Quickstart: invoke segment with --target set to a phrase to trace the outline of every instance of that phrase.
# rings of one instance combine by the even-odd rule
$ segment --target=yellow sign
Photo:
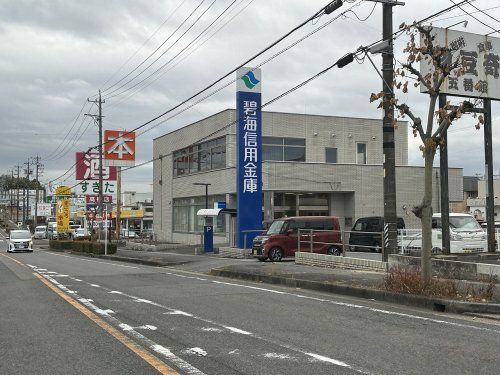
[[[125,209],[124,210],[122,209],[120,213],[120,217],[121,219],[132,218],[143,218],[144,216],[144,210],[142,209],[135,210]],[[116,218],[116,210],[113,210],[112,213],[112,218]]]
[[[68,186],[60,186],[56,188],[55,196],[70,196],[71,194],[71,188]]]
[[[61,199],[57,201],[56,207],[57,233],[66,233],[70,231],[69,223],[70,215],[70,199]]]

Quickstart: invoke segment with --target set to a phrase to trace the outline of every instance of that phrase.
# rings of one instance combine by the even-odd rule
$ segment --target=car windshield
[[[450,227],[457,231],[483,230],[482,229],[478,222],[473,217],[467,216],[451,216],[449,217]]]
[[[36,232],[43,232],[47,229],[45,227],[36,227]]]
[[[281,231],[284,225],[285,221],[281,220],[277,220],[272,223],[267,232],[268,235],[281,233]]]
[[[13,231],[12,233],[11,231],[10,238],[13,239],[31,239],[31,233],[28,231]]]
[[[80,234],[84,234],[85,230],[84,228],[80,228],[76,230],[76,233]]]

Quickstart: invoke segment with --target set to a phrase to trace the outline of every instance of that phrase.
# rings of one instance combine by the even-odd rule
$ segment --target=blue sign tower
[[[243,248],[246,240],[246,246],[249,247],[258,232],[245,232],[249,231],[256,231],[262,229],[262,124],[261,101],[261,70],[247,67],[243,67],[237,70],[237,132],[237,166],[236,170],[237,214],[237,247]]]

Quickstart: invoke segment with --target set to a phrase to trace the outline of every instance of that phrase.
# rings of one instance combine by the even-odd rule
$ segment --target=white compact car
[[[47,230],[46,226],[37,226],[35,229],[34,238],[37,239],[46,239],[47,237]]]
[[[487,252],[487,240],[486,233],[473,216],[465,213],[450,213],[449,217],[450,229],[450,254],[467,254]],[[437,254],[442,253],[442,236],[441,213],[432,215],[432,253]],[[400,241],[399,245],[400,249],[403,253],[408,253],[421,251],[421,231],[410,235],[406,235],[400,236]]]
[[[22,251],[33,252],[33,244],[32,237],[30,232],[26,230],[12,230],[9,235],[8,240],[7,248],[7,252],[13,252]]]

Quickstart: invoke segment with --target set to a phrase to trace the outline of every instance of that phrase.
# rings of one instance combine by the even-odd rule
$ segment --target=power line
[[[116,94],[106,97],[111,98],[122,94],[136,87],[146,81],[153,76],[162,70],[167,66],[193,44],[228,11],[237,0],[234,1],[218,15],[212,23],[211,23],[203,30],[190,42],[175,55],[165,63],[155,70],[155,71],[132,86]],[[199,17],[201,18],[204,14],[210,7]],[[215,0],[211,5],[212,6],[215,2]],[[186,32],[190,30],[188,29]]]
[[[130,88],[123,91],[117,94],[113,94],[123,88],[128,84],[132,82],[158,61],[162,57],[176,44],[188,33],[191,28],[195,26],[198,22],[214,4],[217,0],[213,0],[213,1],[184,32],[164,51],[152,62],[133,77],[126,82],[121,85],[105,95],[107,99],[115,96],[120,95],[124,92],[128,91]],[[140,67],[162,47],[189,19],[201,6],[206,0],[202,0],[200,3],[191,13],[165,41],[152,53],[142,62],[137,66],[117,83],[121,82]],[[111,86],[104,90],[105,91],[109,90],[112,86]]]
[[[467,15],[471,17],[483,25],[493,30],[492,34],[493,33],[500,31],[496,29],[482,21],[481,20],[465,10],[465,9],[461,7],[462,6],[457,4],[452,0],[448,0],[451,2],[456,5]],[[469,0],[464,1],[471,6],[473,4],[470,4]],[[488,35],[491,34],[490,32]]]
[[[469,5],[478,11],[482,13],[493,20],[499,23],[500,23],[500,20],[499,20],[496,18],[487,13],[483,10],[482,10],[477,7],[469,0],[468,2],[468,6]]]
[[[187,0],[182,0],[175,8],[167,17],[156,29],[143,43],[114,73],[102,84],[102,87],[105,87],[108,82],[117,74],[121,71],[126,64],[135,57],[138,53],[159,31],[184,4]],[[109,87],[113,87],[116,83],[113,85]]]
[[[434,22],[444,21],[445,20],[457,18],[464,17],[462,16],[464,15],[461,14],[457,15],[435,19]],[[480,11],[485,11],[492,10],[500,8],[500,5],[492,7],[483,9],[478,11],[470,12],[470,14],[476,14],[482,12]]]

